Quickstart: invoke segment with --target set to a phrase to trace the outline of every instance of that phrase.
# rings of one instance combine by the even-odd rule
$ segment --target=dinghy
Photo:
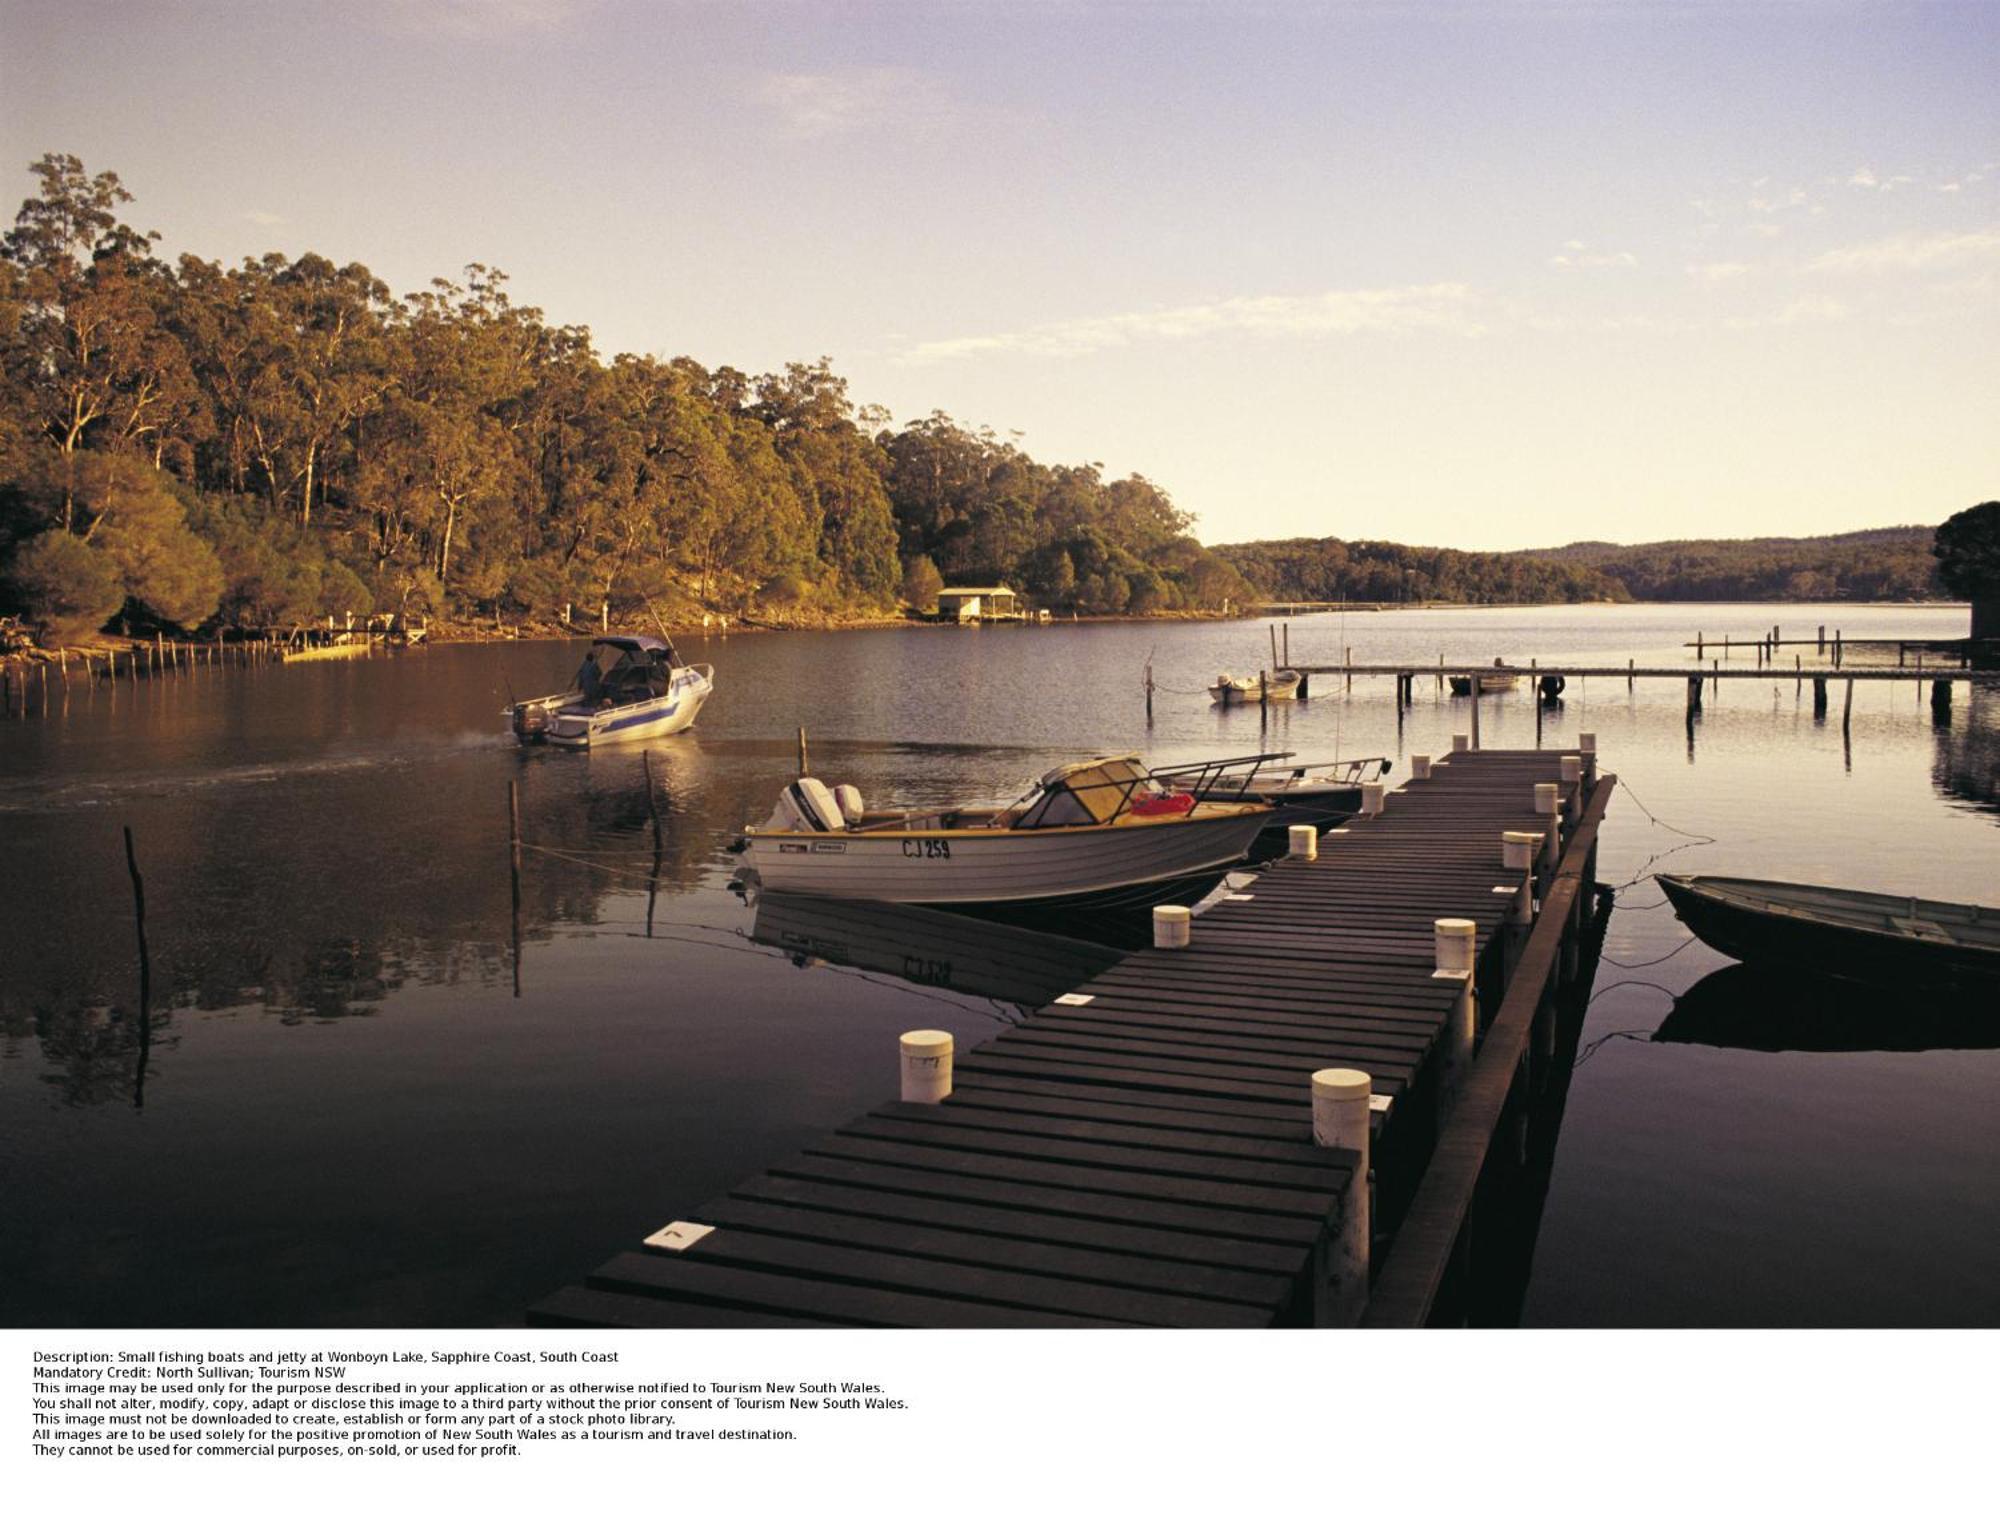
[[[1921,990],[1992,997],[2000,994],[2000,908],[1784,882],[1725,877],[1662,874],[1657,878],[1682,922],[1706,944],[1742,962],[1861,982],[1899,992]]]
[[[853,786],[829,787],[807,776],[787,786],[770,820],[743,836],[744,869],[763,890],[906,903],[1136,903],[1222,871],[1244,857],[1272,812],[1259,801],[1208,802],[1158,783],[1134,754],[1056,766],[1010,807],[971,806],[924,812],[867,812]]]
[[[594,640],[574,685],[566,691],[513,703],[504,713],[517,740],[523,744],[547,742],[562,747],[587,749],[611,744],[650,740],[679,732],[691,726],[713,689],[712,665],[682,665],[668,639],[649,635],[607,635]]]
[[[1302,672],[1290,669],[1279,669],[1267,674],[1235,676],[1227,672],[1220,673],[1208,689],[1214,703],[1221,705],[1297,700],[1307,697],[1307,678]]]

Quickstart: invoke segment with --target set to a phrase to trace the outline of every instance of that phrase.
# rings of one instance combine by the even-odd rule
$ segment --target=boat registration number
[[[949,859],[951,855],[950,842],[946,840],[928,839],[907,839],[902,841],[902,853],[905,858],[926,859]]]

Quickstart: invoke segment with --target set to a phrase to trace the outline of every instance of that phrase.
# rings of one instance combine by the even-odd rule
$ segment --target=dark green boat
[[[1924,991],[1994,998],[1993,1010],[2000,1010],[2000,908],[1783,882],[1726,877],[1661,874],[1658,879],[1680,918],[1703,942],[1729,956],[1755,966],[1781,968],[1901,991]]]

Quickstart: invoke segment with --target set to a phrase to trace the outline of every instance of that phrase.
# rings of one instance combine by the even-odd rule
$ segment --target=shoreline
[[[1672,601],[1479,603],[1464,602],[1364,603],[1299,612],[1175,611],[1140,614],[1077,614],[1041,624],[1025,619],[1013,620],[1023,627],[1161,623],[1283,622],[1310,616],[1412,612],[1468,612],[1645,607],[1830,607],[1968,610],[1971,604],[1962,600],[1918,600],[1831,602],[1729,601]],[[666,631],[673,637],[819,632],[947,629],[965,626],[915,614],[858,613],[825,615],[795,620],[736,617],[708,625],[688,619],[665,618]],[[421,641],[426,644],[467,644],[533,641],[579,641],[599,635],[601,629],[556,621],[484,626],[472,623],[434,623]],[[100,635],[84,642],[50,646],[32,642],[0,652],[0,669],[26,669],[60,662],[64,658],[147,657],[159,646],[152,638],[133,635]],[[163,639],[164,647],[189,649],[236,648],[261,637],[253,632],[231,637],[221,636]],[[644,631],[640,619],[627,619],[624,629]],[[336,637],[350,630],[333,629]]]

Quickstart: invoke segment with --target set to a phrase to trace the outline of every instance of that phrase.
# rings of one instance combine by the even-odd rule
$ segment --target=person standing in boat
[[[593,706],[598,704],[603,694],[603,682],[594,650],[586,654],[575,678],[575,682],[586,705]]]

